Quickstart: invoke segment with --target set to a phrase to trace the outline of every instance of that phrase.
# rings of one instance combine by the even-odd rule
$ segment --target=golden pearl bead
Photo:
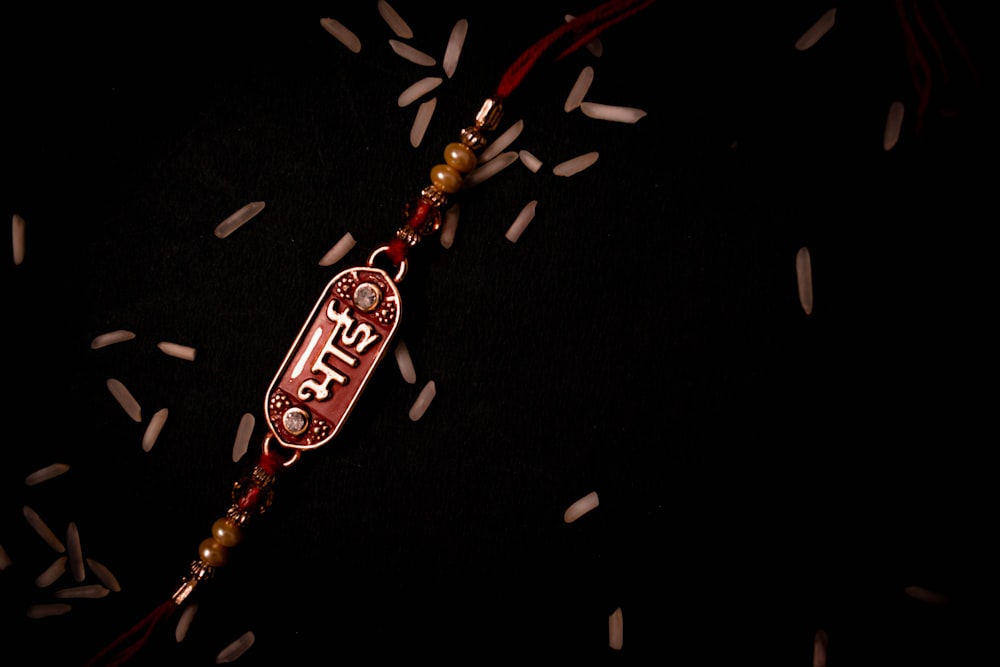
[[[451,194],[459,191],[462,186],[462,175],[453,167],[446,164],[440,164],[433,167],[430,174],[432,182],[437,188],[446,193]]]
[[[477,158],[475,154],[469,147],[457,142],[447,144],[444,152],[444,156],[446,163],[462,173],[466,173],[474,169],[477,163]]]
[[[199,544],[199,555],[201,560],[206,564],[210,566],[216,567],[224,565],[228,560],[228,549],[213,538],[206,538]]]
[[[242,541],[243,535],[243,529],[228,518],[219,518],[213,523],[211,532],[214,539],[222,545],[226,547],[232,547],[237,545]]]

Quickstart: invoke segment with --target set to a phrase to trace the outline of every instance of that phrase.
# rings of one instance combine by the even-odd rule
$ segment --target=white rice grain
[[[192,602],[184,609],[179,618],[175,630],[175,639],[178,643],[184,640],[190,628],[192,622],[198,610],[198,602]]]
[[[91,558],[87,558],[86,562],[90,569],[104,586],[113,592],[121,592],[121,587],[117,577],[111,571],[111,570],[101,563]]]
[[[403,107],[407,106],[426,94],[438,87],[444,80],[439,77],[426,77],[419,80],[404,90],[400,95],[397,101],[399,107]]]
[[[609,617],[609,648],[616,650],[621,650],[623,645],[623,618],[621,608],[617,608]]]
[[[835,24],[836,8],[832,8],[827,11],[808,29],[802,34],[795,44],[795,49],[801,51],[807,50],[816,44]]]
[[[23,508],[23,514],[28,523],[45,542],[58,553],[66,553],[66,547],[38,514],[35,510],[26,505]]]
[[[141,407],[137,401],[123,383],[118,380],[110,377],[107,381],[107,387],[112,395],[126,412],[135,422],[142,422]]]
[[[85,577],[85,566],[78,526],[72,521],[68,524],[67,531],[67,548],[69,567],[73,577],[78,582],[82,582]]]
[[[497,174],[518,159],[518,153],[514,151],[502,153],[502,154],[477,167],[467,174],[463,181],[463,187],[468,188],[479,184]]]
[[[497,156],[512,143],[523,130],[524,126],[523,120],[519,120],[513,124],[482,151],[479,157],[479,164],[485,163]]]
[[[24,218],[17,214],[13,214],[12,219],[12,247],[13,263],[18,266],[23,262],[25,254],[25,236],[26,226]]]
[[[90,349],[99,349],[109,345],[132,340],[136,337],[135,333],[122,329],[101,334],[95,337],[90,344]]]
[[[64,603],[45,603],[32,605],[27,608],[26,613],[27,617],[31,619],[37,619],[46,617],[63,615],[71,611],[72,607],[68,604]]]
[[[443,221],[440,233],[440,243],[445,248],[450,248],[454,241],[460,216],[460,205],[456,202],[444,212]]]
[[[405,341],[400,340],[397,344],[394,350],[394,355],[402,377],[407,384],[414,384],[416,381],[416,374],[414,365],[412,359]]]
[[[409,411],[409,418],[413,421],[419,420],[425,413],[436,394],[436,387],[435,383],[432,379],[425,384]]]
[[[153,415],[143,435],[141,443],[143,451],[148,453],[154,446],[162,430],[168,416],[169,412],[167,408],[162,408]]]
[[[247,204],[237,210],[216,226],[214,233],[217,238],[224,239],[245,224],[261,212],[265,207],[265,202],[261,201],[255,201]]]
[[[583,154],[557,164],[553,169],[553,175],[570,177],[592,166],[599,159],[599,153],[595,151]]]
[[[381,16],[397,36],[404,39],[409,39],[413,37],[413,32],[406,22],[386,0],[378,0],[378,10]]]
[[[904,593],[913,599],[932,604],[941,604],[947,601],[946,596],[928,589],[920,586],[911,585],[904,588]]]
[[[894,101],[890,105],[888,110],[883,140],[883,147],[885,151],[892,150],[897,143],[900,135],[904,116],[904,106],[902,102],[898,101]]]
[[[62,589],[55,591],[54,597],[63,599],[72,598],[84,598],[91,599],[102,598],[106,596],[110,593],[109,589],[99,584],[89,584],[80,586]]]
[[[580,108],[583,114],[593,119],[606,120],[616,122],[633,124],[647,115],[646,111],[632,107],[613,105],[582,101],[580,104]]]
[[[62,463],[54,463],[43,467],[31,473],[25,477],[24,483],[28,486],[33,486],[52,479],[67,472],[70,469],[69,465]]]
[[[67,556],[59,556],[52,564],[36,577],[34,582],[37,587],[42,588],[48,587],[62,576],[67,570],[68,559]]]
[[[161,341],[156,345],[161,351],[169,356],[190,361],[194,361],[196,357],[196,349],[192,347],[171,342]]]
[[[456,70],[458,61],[462,50],[467,33],[468,27],[468,21],[460,18],[452,28],[443,58],[442,66],[447,77],[451,78]]]
[[[235,462],[239,461],[247,452],[250,438],[253,432],[255,425],[255,416],[251,413],[244,413],[239,424],[232,452],[232,460]]]
[[[351,233],[347,232],[335,243],[319,261],[319,266],[330,266],[337,263],[346,256],[348,252],[354,248],[356,244],[356,240]]]
[[[409,61],[422,66],[432,66],[436,64],[436,59],[406,43],[390,38],[389,43],[392,49],[396,54]]]
[[[341,23],[331,18],[321,18],[320,23],[323,28],[340,42],[353,53],[359,53],[361,49],[361,43],[358,36]]]
[[[541,160],[527,150],[521,150],[518,154],[520,160],[529,170],[535,173],[541,168],[542,164]]]
[[[12,560],[6,550],[0,544],[0,572],[6,569],[12,564]]]
[[[593,81],[594,75],[594,69],[590,66],[585,66],[580,72],[575,82],[570,91],[564,104],[564,111],[569,112],[579,107],[583,101]]]
[[[603,53],[603,45],[599,38],[595,38],[586,44],[586,47],[591,54],[596,57],[601,57]],[[570,14],[565,14],[565,21],[568,23],[574,20],[575,16]],[[582,30],[573,30],[574,33],[580,34]]]
[[[573,503],[564,511],[564,522],[571,523],[575,521],[587,513],[599,506],[599,498],[597,492],[590,492]]]
[[[215,660],[216,664],[230,663],[241,657],[254,644],[255,636],[253,632],[248,631],[220,651]]]
[[[813,307],[813,286],[812,279],[811,258],[810,253],[807,247],[802,247],[797,252],[795,260],[799,300],[802,308],[807,315],[811,314]]]
[[[828,636],[825,630],[818,630],[814,635],[813,658],[813,667],[826,667],[827,662]]]
[[[422,141],[433,114],[436,107],[437,98],[435,97],[419,105],[410,134],[410,142],[413,147],[418,147]]]
[[[528,225],[534,217],[537,205],[537,200],[532,200],[525,205],[516,217],[514,221],[505,233],[505,238],[512,243],[516,243]]]

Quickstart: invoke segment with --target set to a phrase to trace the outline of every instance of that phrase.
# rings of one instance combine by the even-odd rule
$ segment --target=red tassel
[[[114,667],[125,664],[129,660],[138,652],[147,641],[156,627],[171,616],[179,608],[173,599],[169,599],[157,607],[141,621],[113,641],[85,663],[85,667]]]

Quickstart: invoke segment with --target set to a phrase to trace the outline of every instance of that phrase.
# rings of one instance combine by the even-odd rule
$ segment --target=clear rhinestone
[[[364,312],[370,312],[377,308],[381,300],[381,291],[375,284],[367,282],[358,285],[354,292],[352,299],[355,306],[360,310]]]
[[[307,429],[309,421],[307,413],[299,408],[292,408],[285,412],[282,418],[282,422],[285,428],[293,435],[299,435]]]

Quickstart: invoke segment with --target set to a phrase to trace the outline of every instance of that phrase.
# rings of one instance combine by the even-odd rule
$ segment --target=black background
[[[174,642],[172,620],[153,637],[135,664],[210,665],[221,648],[249,629],[257,640],[240,664],[366,663],[397,657],[472,664],[506,661],[810,665],[815,631],[828,632],[831,664],[953,664],[979,656],[993,641],[981,606],[992,599],[993,528],[991,255],[992,193],[982,17],[954,7],[947,16],[978,70],[975,79],[932,3],[917,3],[940,47],[928,109],[920,133],[899,18],[890,2],[842,5],[834,29],[808,52],[793,43],[829,6],[807,1],[789,9],[683,7],[661,2],[601,35],[604,53],[543,58],[509,100],[500,130],[525,121],[512,150],[528,149],[545,163],[536,174],[517,164],[460,196],[461,220],[452,248],[428,238],[411,253],[401,330],[417,369],[417,383],[407,385],[387,358],[338,439],[289,467],[232,563],[198,591],[199,612],[184,643]],[[428,183],[428,172],[521,51],[587,4],[559,8],[392,3],[414,30],[409,43],[440,60],[454,21],[467,17],[470,29],[456,73],[436,90],[437,110],[419,148],[408,139],[417,104],[400,109],[396,97],[416,79],[443,73],[405,61],[388,48],[393,34],[371,2],[329,8],[310,18],[253,14],[121,13],[9,17],[4,24],[3,214],[27,220],[27,257],[6,270],[7,406],[0,541],[13,562],[0,576],[6,650],[23,649],[29,664],[79,664],[173,593],[260,444],[264,392],[323,287],[340,268],[361,263],[401,225],[400,206]],[[61,535],[75,521],[85,553],[115,571],[123,590],[100,600],[78,600],[66,616],[27,621],[23,612],[72,580],[39,590],[33,579],[57,557],[22,519],[27,504]],[[596,70],[588,99],[647,110],[634,126],[563,112],[565,97],[585,64]],[[816,309],[806,316],[798,301],[794,255],[803,246],[812,254]],[[263,212],[225,240],[212,235],[217,223],[251,200],[267,202]],[[105,388],[109,376],[123,381],[143,406],[143,424],[130,421]],[[907,105],[903,134],[893,151],[881,147],[886,111],[894,99]],[[363,50],[354,55],[320,27],[320,16],[335,17],[359,35]],[[230,455],[240,417],[258,417],[250,455],[235,464]],[[589,150],[601,153],[594,167],[569,178],[552,175],[553,165]],[[319,258],[347,231],[358,244],[340,265],[322,268]],[[152,452],[139,447],[149,417],[163,406],[171,413]],[[561,519],[566,506],[595,490],[601,506],[571,525]],[[537,215],[516,244],[503,237],[519,210],[534,198]],[[409,421],[408,408],[429,379],[438,393],[422,420]],[[56,461],[71,471],[38,487],[24,486],[25,475]],[[624,614],[624,648],[609,650],[607,618],[618,607]],[[93,337],[118,328],[137,333],[130,342],[91,351]],[[194,363],[166,356],[155,347],[163,339],[198,348]],[[945,595],[946,604],[927,604],[904,594],[911,585]]]

